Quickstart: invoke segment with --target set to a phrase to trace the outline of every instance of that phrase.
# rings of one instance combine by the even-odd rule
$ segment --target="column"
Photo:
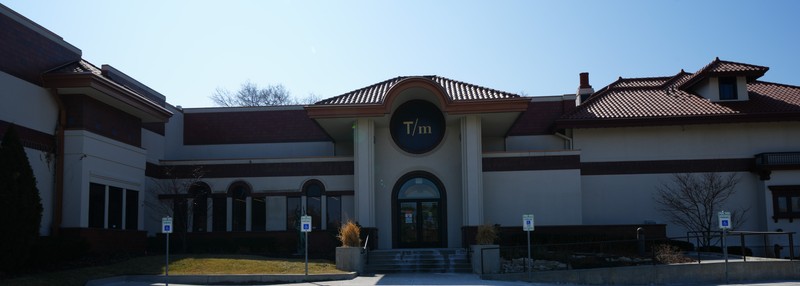
[[[462,171],[462,192],[463,214],[463,224],[473,226],[483,224],[483,204],[482,161],[481,118],[476,115],[467,115],[461,119]]]
[[[355,220],[361,225],[365,227],[375,227],[374,190],[374,123],[371,119],[359,118],[356,122],[354,133],[354,184]]]

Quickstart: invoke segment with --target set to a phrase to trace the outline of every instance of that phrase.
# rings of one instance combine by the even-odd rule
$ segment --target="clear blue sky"
[[[96,65],[109,64],[167,96],[168,103],[188,107],[214,106],[209,97],[217,87],[236,90],[246,79],[261,85],[282,83],[298,98],[312,93],[327,98],[401,75],[438,75],[505,91],[535,96],[574,93],[578,85],[578,72],[590,72],[591,83],[597,90],[621,77],[663,76],[676,74],[681,68],[693,73],[718,56],[722,59],[771,67],[762,80],[800,85],[800,1],[277,1],[60,1],[2,0],[3,4],[47,28],[82,50],[84,58]]]

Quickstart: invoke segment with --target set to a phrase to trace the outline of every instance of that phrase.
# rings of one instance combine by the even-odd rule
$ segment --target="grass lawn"
[[[258,256],[234,255],[196,255],[192,256],[170,255],[170,275],[223,274],[303,274],[305,270],[304,260],[286,259],[277,259]],[[144,256],[105,266],[89,267],[49,273],[43,273],[6,280],[0,280],[0,285],[8,286],[25,285],[84,285],[87,281],[102,278],[124,275],[155,275],[164,274],[165,256]],[[334,263],[324,260],[309,261],[309,274],[336,273],[346,273],[336,269]]]

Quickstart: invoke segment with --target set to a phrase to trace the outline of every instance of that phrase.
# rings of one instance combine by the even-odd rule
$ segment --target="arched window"
[[[301,216],[306,215],[311,216],[313,230],[320,230],[324,229],[331,230],[337,230],[341,225],[342,211],[341,194],[334,192],[327,192],[323,183],[315,178],[304,183],[299,193],[294,196],[288,196],[286,199],[286,220],[287,230],[299,230]]]
[[[247,183],[239,181],[232,184],[228,190],[228,196],[232,199],[231,222],[231,227],[232,231],[246,231],[247,221],[247,197],[251,195],[250,187]]]
[[[192,200],[191,210],[192,230],[194,232],[207,232],[208,202],[208,198],[211,192],[210,186],[203,182],[196,182],[190,187],[188,192]]]
[[[321,229],[322,205],[322,196],[324,192],[324,185],[320,181],[316,180],[312,180],[307,182],[304,186],[303,191],[306,197],[306,215],[311,216],[312,218],[312,229],[316,230]]]

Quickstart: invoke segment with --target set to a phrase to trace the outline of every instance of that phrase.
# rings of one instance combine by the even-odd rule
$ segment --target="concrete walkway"
[[[484,280],[479,279],[477,275],[473,274],[449,273],[412,273],[410,274],[379,274],[367,276],[360,276],[350,280],[326,281],[303,283],[277,284],[265,284],[268,285],[303,286],[338,286],[397,285],[489,285],[514,286],[518,285],[535,286],[555,285],[566,286],[574,286],[574,284],[555,284],[533,283],[500,281]],[[109,283],[98,284],[96,283],[91,285],[126,286],[147,286],[164,285],[164,283],[111,281],[106,281]],[[748,286],[795,286],[800,285],[800,282],[792,282],[785,281],[781,282],[759,282],[739,284],[740,283],[728,285]],[[201,284],[175,284],[171,283],[170,285],[177,286],[193,286]],[[705,285],[727,285],[729,284],[702,284]],[[670,284],[673,285],[693,285],[691,284]]]

